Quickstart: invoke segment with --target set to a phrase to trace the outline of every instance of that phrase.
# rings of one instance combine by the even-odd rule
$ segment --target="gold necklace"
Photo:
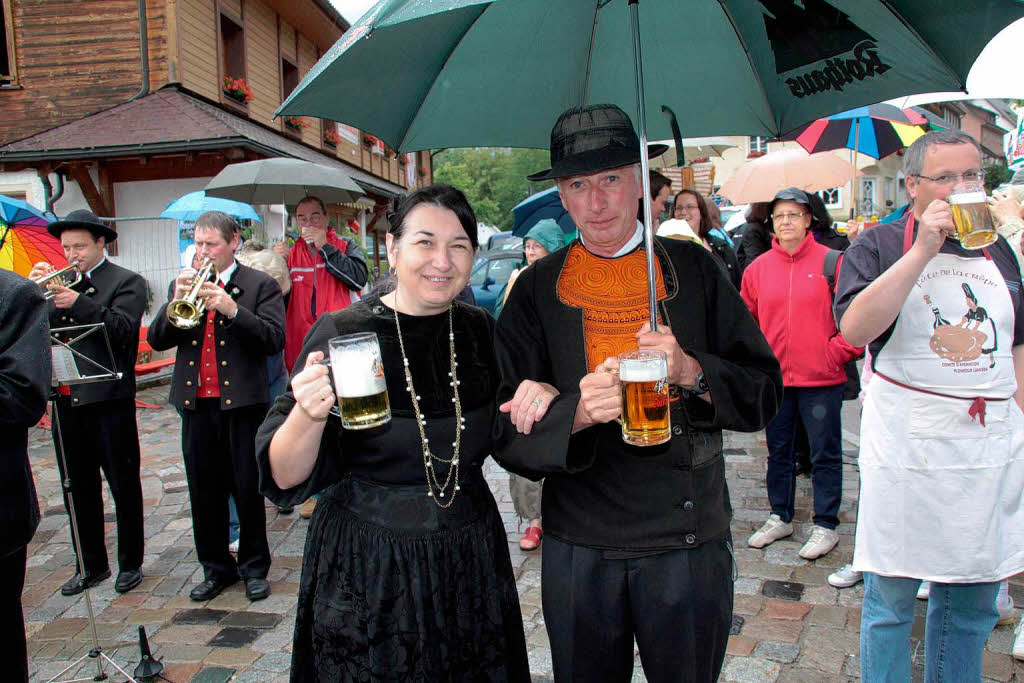
[[[431,451],[425,429],[426,424],[425,415],[421,412],[419,404],[420,396],[416,394],[402,336],[397,307],[393,311],[407,385],[406,389],[410,396],[422,445],[423,459],[428,489],[427,496],[432,498],[437,505],[443,509],[450,507],[454,501],[457,492],[461,490],[458,477],[461,440],[461,432],[465,430],[465,420],[462,416],[461,404],[458,390],[457,365],[455,350],[452,306],[449,310],[449,332],[450,370],[448,374],[453,392],[452,401],[455,407],[456,430],[452,457],[447,459],[434,455]],[[449,464],[448,472],[443,483],[438,482],[435,461]],[[446,495],[446,489],[453,484],[450,495]],[[440,502],[447,497],[447,502]]]

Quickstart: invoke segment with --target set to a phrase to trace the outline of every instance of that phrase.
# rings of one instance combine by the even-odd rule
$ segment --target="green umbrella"
[[[634,113],[641,141],[674,137],[663,109],[674,112],[685,137],[736,134],[776,137],[808,121],[908,93],[961,90],[972,63],[994,34],[1024,14],[1022,0],[653,0],[381,0],[326,53],[276,112],[334,119],[370,132],[398,151],[475,146],[547,147],[551,126],[561,112],[575,105],[608,102]],[[647,161],[643,160],[644,193],[649,196]]]

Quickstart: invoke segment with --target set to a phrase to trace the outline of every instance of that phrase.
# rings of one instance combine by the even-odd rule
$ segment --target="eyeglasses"
[[[916,177],[926,179],[943,186],[952,186],[958,183],[961,179],[966,182],[983,181],[985,177],[985,173],[982,169],[975,171],[969,171],[962,174],[945,174],[935,177],[919,174],[914,174]]]
[[[697,204],[687,204],[689,205],[680,204],[675,207],[676,209],[683,210],[696,210],[699,208]]]
[[[794,212],[792,213],[781,213],[772,215],[771,217],[774,222],[779,223],[786,221],[796,221],[807,215],[807,213],[799,212]]]

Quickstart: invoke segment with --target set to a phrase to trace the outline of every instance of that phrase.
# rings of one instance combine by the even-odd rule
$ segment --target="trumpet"
[[[199,299],[199,292],[203,284],[218,277],[218,269],[211,259],[207,257],[203,261],[184,297],[171,301],[167,306],[166,312],[169,322],[180,329],[191,329],[198,325],[206,308],[206,299]]]
[[[78,260],[72,260],[69,265],[61,269],[52,271],[34,280],[34,282],[42,288],[44,299],[48,301],[54,298],[57,292],[50,288],[51,285],[69,288],[79,283],[82,279],[82,271]]]

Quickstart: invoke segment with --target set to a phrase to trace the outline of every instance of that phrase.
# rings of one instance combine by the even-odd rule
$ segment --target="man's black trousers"
[[[74,407],[71,397],[61,396],[55,402],[60,432],[65,448],[66,472],[62,461],[56,423],[52,427],[59,471],[62,482],[70,475],[76,518],[86,572],[91,574],[102,573],[109,568],[104,536],[104,516],[101,469],[112,494],[116,516],[118,566],[121,571],[138,570],[143,562],[144,536],[143,502],[140,478],[140,450],[134,398],[115,399]],[[70,505],[65,491],[63,501],[70,516]]]
[[[258,489],[258,476],[254,439],[267,411],[267,403],[221,411],[219,399],[198,399],[196,409],[183,411],[182,430],[182,444],[191,504],[193,531],[198,558],[204,569],[205,579],[229,581],[240,575],[243,579],[267,577],[271,561],[266,531],[264,500]],[[239,550],[237,564],[228,549],[229,495],[234,496],[240,524]]]
[[[733,563],[730,543],[726,538],[709,541],[692,549],[679,549],[644,557],[625,559],[607,559],[601,550],[564,543],[549,537],[544,539],[542,578],[543,610],[551,648],[555,681],[618,683],[632,681],[634,636],[638,645],[641,663],[648,682],[655,683],[677,682],[710,683],[717,680],[724,660],[731,623],[733,603]]]

